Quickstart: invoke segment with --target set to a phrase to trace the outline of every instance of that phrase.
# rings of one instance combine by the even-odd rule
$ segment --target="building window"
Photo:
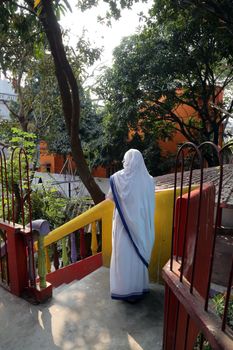
[[[46,170],[49,174],[51,171],[51,164],[46,164]]]

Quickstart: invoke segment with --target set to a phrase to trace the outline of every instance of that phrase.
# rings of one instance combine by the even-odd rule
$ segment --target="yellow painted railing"
[[[52,231],[45,237],[44,242],[45,247],[59,240],[73,232],[85,226],[98,220],[102,220],[102,240],[103,262],[104,266],[108,266],[110,260],[111,248],[111,240],[112,222],[112,218],[114,206],[113,202],[109,200],[106,200],[95,206],[73,219]]]
[[[155,194],[155,242],[149,268],[150,280],[156,282],[161,281],[161,272],[162,268],[166,263],[170,257],[172,224],[173,202],[174,189],[171,189],[156,191]],[[44,242],[45,247],[61,239],[71,233],[97,220],[102,220],[102,247],[103,265],[108,267],[110,263],[112,244],[112,218],[114,207],[113,201],[106,200],[92,208],[56,229],[52,231],[45,237]],[[188,190],[183,189],[183,193]],[[179,190],[177,190],[177,195],[179,195]]]

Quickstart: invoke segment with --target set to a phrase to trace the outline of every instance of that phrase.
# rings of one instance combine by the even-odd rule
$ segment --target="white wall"
[[[9,120],[10,118],[9,114],[10,114],[8,109],[7,108],[1,100],[7,101],[8,102],[17,100],[17,96],[14,91],[10,83],[6,80],[4,80],[0,79],[0,119],[4,119]]]
[[[36,172],[33,180],[33,184],[36,185],[38,184],[39,180],[42,180],[43,187],[44,185],[46,189],[53,188],[57,189],[60,193],[68,197],[69,197],[69,185],[70,187],[70,191],[71,197],[75,197],[79,196],[81,197],[90,195],[78,176],[67,175],[61,174],[55,174]],[[95,178],[96,183],[98,184],[102,191],[106,194],[109,188],[109,179],[101,178]]]

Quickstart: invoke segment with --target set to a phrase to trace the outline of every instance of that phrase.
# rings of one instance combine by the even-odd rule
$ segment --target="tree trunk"
[[[25,118],[25,115],[20,112],[19,111],[18,120],[19,122],[21,127],[24,132],[28,132],[28,121],[26,116]]]
[[[52,1],[50,0],[42,0],[43,9],[39,17],[46,34],[54,60],[55,68],[55,73],[57,78],[61,96],[64,116],[67,129],[70,137],[72,156],[76,163],[79,176],[89,192],[95,204],[99,203],[105,198],[104,194],[94,180],[90,172],[85,159],[81,145],[79,134],[80,107],[79,92],[78,85],[70,65],[67,59],[64,47],[62,40],[62,36],[59,24],[53,10]]]
[[[214,138],[213,136],[213,141],[215,145],[218,145],[219,141],[219,128],[216,123],[213,123],[212,127],[213,129],[213,134]]]

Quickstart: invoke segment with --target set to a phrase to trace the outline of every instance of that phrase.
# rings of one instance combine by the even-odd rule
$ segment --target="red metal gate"
[[[198,147],[191,143],[184,144],[179,150],[176,161],[173,224],[171,255],[170,260],[163,269],[163,276],[165,283],[165,313],[163,350],[189,350],[193,349],[199,334],[199,349],[203,349],[204,340],[205,338],[213,349],[233,349],[233,334],[226,322],[230,296],[232,287],[233,263],[232,258],[231,271],[228,277],[228,285],[225,296],[225,304],[222,320],[214,313],[209,299],[217,230],[219,222],[223,171],[223,151],[210,142],[205,142]],[[219,187],[217,191],[217,204],[215,208],[215,187],[211,184],[204,184],[203,169],[204,159],[218,160],[219,168]],[[189,169],[189,190],[187,194],[183,195],[185,161],[190,158]],[[197,190],[191,191],[193,168],[200,168],[200,182]],[[175,195],[178,185],[178,177],[180,181],[180,194],[178,200]],[[178,169],[181,170],[178,176]]]
[[[0,191],[1,195],[0,232],[0,281],[2,285],[8,289],[14,294],[19,296],[27,289],[36,288],[35,275],[34,258],[31,219],[30,183],[29,172],[29,165],[27,155],[23,148],[10,148],[1,144],[0,153]],[[26,221],[28,224],[26,228]]]

